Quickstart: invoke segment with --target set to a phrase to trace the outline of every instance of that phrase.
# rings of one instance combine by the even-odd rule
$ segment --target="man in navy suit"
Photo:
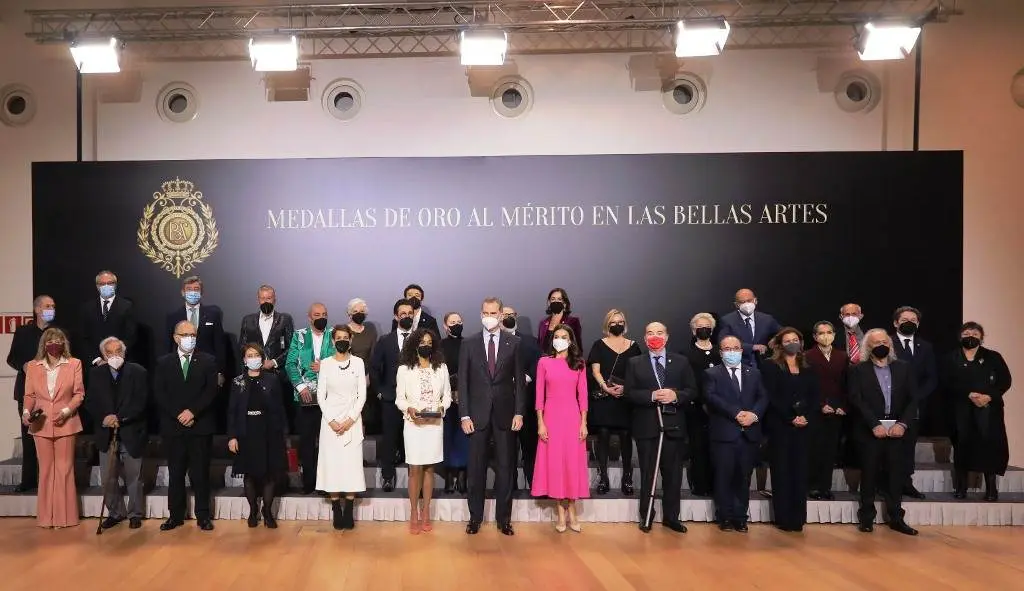
[[[218,370],[217,375],[218,387],[223,386],[225,379],[226,362],[225,341],[223,326],[223,313],[218,306],[200,303],[202,298],[203,285],[201,278],[197,276],[190,276],[183,279],[181,292],[185,305],[168,314],[166,318],[166,333],[169,345],[168,351],[173,352],[179,349],[174,337],[176,325],[184,320],[190,322],[197,332],[196,351],[214,356]]]
[[[534,409],[536,401],[536,388],[535,383],[537,366],[542,354],[539,344],[535,338],[518,330],[518,314],[512,306],[504,305],[501,310],[502,316],[502,330],[518,338],[520,350],[524,365],[526,386],[524,392],[528,409]],[[532,488],[535,461],[538,442],[538,424],[536,412],[527,412],[524,416],[523,428],[518,431],[516,436],[521,453],[523,468],[527,490]],[[518,490],[518,474],[513,478],[513,490]]]
[[[757,303],[757,297],[752,290],[744,288],[736,292],[735,299],[736,311],[721,314],[719,338],[722,339],[727,336],[737,337],[741,341],[743,349],[743,362],[749,365],[756,365],[759,357],[767,352],[767,344],[782,327],[771,315],[756,311]]]
[[[917,418],[910,423],[906,437],[906,461],[907,477],[903,487],[902,495],[923,500],[926,496],[914,487],[912,479],[915,463],[915,450],[922,423],[926,415],[926,406],[929,396],[936,390],[938,381],[936,358],[932,344],[916,336],[920,324],[921,314],[918,309],[908,306],[897,308],[893,315],[893,324],[897,332],[892,339],[897,358],[910,363],[917,379],[918,397]]]
[[[380,338],[373,351],[371,368],[381,404],[382,435],[377,452],[377,458],[381,468],[382,487],[385,492],[394,491],[396,478],[396,465],[402,463],[404,454],[403,434],[404,418],[396,405],[397,374],[401,352],[406,340],[415,329],[413,320],[414,314],[413,304],[408,299],[400,299],[393,305],[394,321],[396,329]]]
[[[722,531],[748,531],[747,523],[750,488],[750,476],[756,460],[762,435],[760,421],[768,406],[768,395],[758,370],[743,363],[743,345],[738,337],[726,336],[719,342],[723,364],[705,371],[704,394],[709,413],[709,428],[714,478],[714,496],[719,527]]]

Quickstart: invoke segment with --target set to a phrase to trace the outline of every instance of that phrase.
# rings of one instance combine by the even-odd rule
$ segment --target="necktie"
[[[904,348],[909,357],[913,357],[914,353],[911,346],[911,342],[909,338],[908,339],[904,339]]]
[[[400,341],[399,346],[400,344],[400,350],[404,349],[404,344],[409,334],[408,332],[401,332],[400,335]]]
[[[110,304],[109,300],[104,300],[102,304],[102,315],[104,320],[106,320],[109,312],[109,308]]]
[[[852,333],[848,333],[848,343],[849,355],[851,363],[860,363],[860,354],[859,345],[856,338],[856,335]]]
[[[666,375],[665,366],[661,363],[662,356],[656,356],[655,359],[656,376],[659,384],[659,388],[663,388],[665,384],[666,379]]]
[[[750,317],[746,317],[744,320],[745,324],[747,330],[750,335],[750,342],[753,343],[754,341],[754,334],[752,322]]]
[[[183,377],[187,379],[190,363],[190,357],[185,355],[182,359],[182,363],[181,367],[182,369]]]
[[[198,313],[197,308],[193,307],[189,309],[189,321],[198,332]]]
[[[495,373],[496,365],[496,352],[495,335],[491,334],[488,342],[487,355],[487,360],[489,373],[493,377]]]
[[[739,379],[737,372],[738,368],[729,368],[731,372],[731,378],[738,392],[741,392],[741,387]]]

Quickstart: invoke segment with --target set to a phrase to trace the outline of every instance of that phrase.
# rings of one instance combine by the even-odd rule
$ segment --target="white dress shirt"
[[[265,346],[269,340],[269,336],[274,320],[273,314],[266,316],[260,313],[258,322],[262,340],[262,344]]]
[[[750,323],[750,330],[752,334],[756,334],[756,325],[754,313],[748,316],[742,313],[742,311],[738,311],[745,329],[746,325],[746,321],[749,317]]]
[[[908,352],[912,355],[916,352],[916,348],[915,336],[907,336],[900,334],[896,334],[900,342]]]
[[[318,334],[314,331],[310,331],[312,342],[312,357],[313,361],[319,361],[321,358],[321,353],[323,344],[323,340],[326,332]]]

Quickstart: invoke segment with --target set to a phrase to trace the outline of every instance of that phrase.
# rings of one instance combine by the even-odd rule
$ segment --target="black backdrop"
[[[190,180],[210,206],[219,232],[219,245],[194,271],[205,279],[205,302],[223,307],[227,332],[237,333],[242,315],[256,310],[256,288],[263,282],[276,286],[279,310],[292,312],[301,327],[309,302],[323,300],[333,321],[342,322],[348,299],[361,296],[369,303],[370,319],[387,331],[392,305],[407,283],[420,283],[426,290],[425,306],[436,316],[456,310],[467,319],[467,332],[476,329],[480,299],[496,294],[518,309],[535,332],[549,288],[565,287],[583,324],[585,348],[597,337],[604,314],[611,306],[626,310],[635,336],[647,320],[663,320],[673,332],[676,347],[689,338],[688,320],[695,312],[729,312],[736,288],[755,288],[763,310],[806,332],[817,319],[837,320],[839,305],[851,300],[864,305],[864,327],[891,327],[890,314],[898,305],[914,305],[923,310],[922,335],[944,349],[953,345],[962,310],[962,152],[684,154],[447,158],[357,158],[347,159],[36,163],[33,167],[33,264],[35,292],[53,294],[65,323],[81,302],[96,296],[93,279],[98,269],[109,268],[119,274],[119,294],[134,300],[150,343],[135,355],[146,363],[165,348],[163,317],[181,303],[179,279],[150,261],[137,246],[140,217],[164,181]],[[388,209],[408,208],[408,224],[389,224]],[[606,207],[619,213],[614,225]]]

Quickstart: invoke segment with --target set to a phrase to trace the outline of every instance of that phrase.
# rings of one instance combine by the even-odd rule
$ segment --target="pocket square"
[[[213,326],[213,322],[204,322],[205,326]]]

